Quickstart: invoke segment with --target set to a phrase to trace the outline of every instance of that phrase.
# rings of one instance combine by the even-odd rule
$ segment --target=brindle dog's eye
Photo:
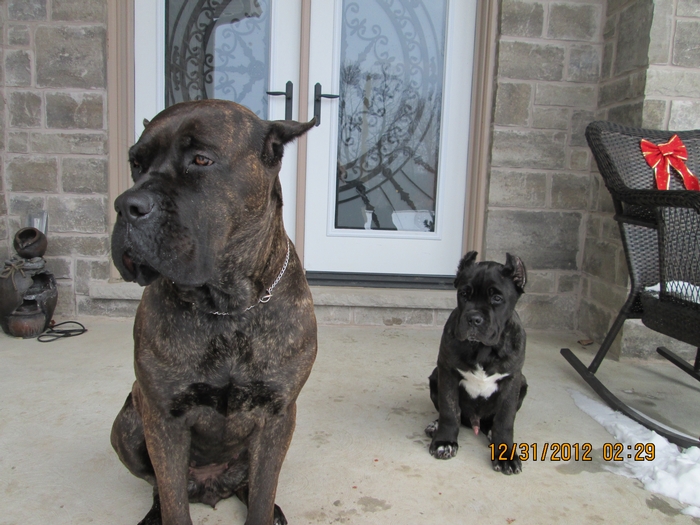
[[[194,163],[198,165],[199,166],[209,166],[213,164],[212,160],[202,155],[196,155],[194,158]]]
[[[471,286],[467,286],[461,290],[460,295],[463,297],[468,299],[472,295],[473,291]]]

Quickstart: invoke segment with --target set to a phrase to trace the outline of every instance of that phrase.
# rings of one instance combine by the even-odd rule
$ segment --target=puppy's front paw
[[[458,447],[458,443],[454,442],[440,441],[433,441],[430,446],[429,451],[431,455],[437,459],[450,459],[457,455]]]
[[[437,419],[431,423],[425,428],[425,432],[427,436],[432,438],[435,434],[438,428],[438,421]]]
[[[502,460],[496,459],[492,461],[493,469],[504,474],[508,475],[515,474],[519,474],[522,470],[522,464],[520,458],[516,456],[512,460],[508,459]]]

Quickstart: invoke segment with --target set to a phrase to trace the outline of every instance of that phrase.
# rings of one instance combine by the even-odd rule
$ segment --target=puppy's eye
[[[194,163],[199,166],[209,166],[213,164],[212,160],[202,155],[196,155],[194,158]]]
[[[503,303],[504,300],[502,296],[498,295],[495,295],[491,297],[491,303],[495,305],[499,305],[499,304]]]

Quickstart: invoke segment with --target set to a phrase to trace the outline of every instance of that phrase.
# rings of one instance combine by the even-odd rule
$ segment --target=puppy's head
[[[314,121],[304,124],[292,121],[263,121],[243,106],[223,100],[204,100],[177,104],[166,109],[149,122],[139,140],[128,152],[134,185],[115,200],[117,216],[112,238],[112,254],[115,265],[125,280],[147,285],[161,275],[180,285],[200,286],[206,283],[226,281],[225,273],[249,263],[248,258],[254,257],[280,223],[282,200],[278,175],[285,144],[304,133],[313,126]]]
[[[458,340],[479,342],[487,346],[493,346],[497,344],[507,323],[511,318],[516,303],[524,291],[527,278],[525,266],[519,257],[506,253],[506,264],[492,262],[475,262],[477,252],[471,251],[464,256],[460,262],[454,284],[458,292],[458,303],[459,315],[454,334]]]

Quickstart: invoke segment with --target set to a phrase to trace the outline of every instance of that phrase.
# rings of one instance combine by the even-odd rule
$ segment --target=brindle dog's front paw
[[[457,454],[458,448],[458,443],[454,442],[440,441],[433,441],[430,446],[429,451],[431,455],[437,459],[443,459],[445,460],[453,458]]]
[[[503,460],[496,459],[492,461],[493,469],[504,474],[508,475],[515,474],[519,474],[522,470],[522,464],[520,458],[516,456],[513,460],[509,459]]]

